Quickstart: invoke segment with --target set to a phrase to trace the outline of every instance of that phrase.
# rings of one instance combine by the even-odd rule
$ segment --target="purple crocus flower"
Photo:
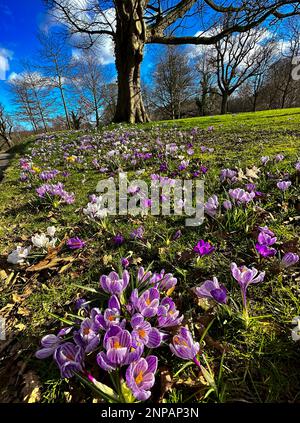
[[[113,294],[108,302],[108,307],[103,314],[97,309],[93,309],[91,315],[95,323],[95,327],[97,331],[102,330],[108,330],[111,326],[115,325],[116,326],[125,327],[126,321],[124,318],[123,321],[120,320],[121,316],[121,308],[119,300],[117,296]]]
[[[268,162],[270,158],[268,157],[270,156],[262,156],[261,159],[261,163],[265,166]]]
[[[171,239],[175,240],[179,239],[182,235],[182,233],[180,229],[178,230],[177,230],[173,236],[173,238]]]
[[[193,249],[193,251],[200,255],[201,257],[207,255],[211,254],[215,249],[216,248],[209,243],[210,242],[205,242],[204,240],[200,240],[197,244]]]
[[[276,254],[277,250],[275,248],[271,248],[266,245],[264,245],[257,243],[255,246],[256,249],[259,254],[263,257],[272,257]]]
[[[267,234],[272,237],[275,235],[274,232],[269,229],[268,226],[264,226],[264,227],[259,226],[258,228],[260,232],[263,232]]]
[[[68,247],[69,248],[73,250],[78,249],[84,248],[85,246],[85,242],[78,237],[74,237],[67,240],[66,244]]]
[[[161,343],[162,337],[158,329],[152,327],[150,323],[144,320],[144,316],[138,313],[131,317],[131,325],[133,329],[132,334],[133,343],[136,345],[144,344],[149,348],[155,348],[159,347]]]
[[[252,183],[247,183],[245,187],[246,187],[247,191],[252,192],[252,191],[256,191],[256,185]]]
[[[285,156],[281,154],[277,154],[275,157],[275,161],[278,162],[282,161],[283,160]]]
[[[290,267],[296,264],[299,260],[299,255],[297,254],[291,253],[293,252],[289,252],[285,254],[282,259],[282,265],[286,268]]]
[[[277,183],[277,187],[282,191],[286,191],[291,185],[292,184],[291,181],[280,181]]]
[[[259,244],[264,245],[270,246],[276,243],[277,239],[277,238],[273,236],[266,232],[262,231],[261,231],[258,236],[258,240]]]
[[[224,285],[219,283],[217,278],[213,276],[213,280],[207,280],[200,286],[195,288],[195,292],[198,297],[201,298],[205,298],[212,299],[219,303],[224,304],[226,304],[227,300],[227,291]]]
[[[163,298],[157,312],[158,322],[158,327],[162,328],[171,327],[179,325],[182,321],[183,320],[183,316],[179,316],[179,312],[176,308],[175,304],[171,298],[167,297],[166,297],[164,298]]]
[[[83,361],[84,353],[82,348],[78,345],[76,345],[70,342],[66,342],[57,348],[54,354],[54,358],[60,370],[62,378],[71,378],[74,374],[74,372],[83,372]]]
[[[117,326],[112,326],[106,333],[104,337],[103,345],[106,351],[107,352],[101,351],[97,356],[97,362],[100,367],[107,371],[113,370],[122,365],[129,364],[133,361],[139,359],[143,352],[143,345],[134,348],[132,344],[132,338],[129,332]]]
[[[247,305],[246,295],[248,286],[251,284],[255,284],[259,283],[263,281],[265,276],[265,272],[262,272],[258,273],[258,270],[253,267],[250,269],[245,266],[238,267],[235,262],[231,263],[231,269],[232,275],[236,281],[237,281],[240,286],[242,294],[244,308],[246,309]]]
[[[222,169],[220,173],[220,178],[221,182],[222,182],[226,181],[231,183],[236,181],[237,173],[235,170],[230,169],[226,168],[227,169]]]
[[[204,205],[204,209],[206,213],[207,214],[212,217],[213,217],[216,215],[218,208],[219,205],[218,198],[216,195],[211,196],[208,200]]]
[[[197,361],[196,356],[200,349],[199,343],[194,341],[192,336],[188,329],[184,327],[181,327],[179,333],[172,338],[172,344],[169,345],[172,352],[176,356],[185,360],[190,360]]]
[[[237,189],[231,189],[228,191],[231,198],[235,200],[238,204],[246,204],[253,200],[255,196],[255,192],[248,192],[243,189],[239,188],[235,188]]]
[[[133,230],[130,235],[132,239],[143,239],[144,233],[144,229],[141,225],[139,228]]]
[[[121,260],[121,264],[123,268],[127,268],[130,264],[129,260],[126,258],[122,258]]]
[[[139,360],[132,363],[130,365],[126,371],[126,384],[131,390],[134,396],[138,400],[143,401],[148,399],[151,394],[150,390],[153,386],[155,382],[155,374],[157,370],[158,360],[156,356],[151,355],[145,358],[140,358]]]
[[[225,210],[229,210],[232,209],[232,204],[230,200],[226,200],[223,202],[223,206]]]
[[[129,282],[130,276],[127,270],[124,270],[124,271],[121,279],[119,276],[116,272],[110,272],[108,276],[104,275],[101,276],[100,280],[100,284],[103,290],[108,293],[114,295],[114,294],[119,295],[124,291],[127,286]]]
[[[208,172],[208,168],[206,166],[202,165],[200,167],[200,171],[204,174],[206,174]]]
[[[100,342],[100,336],[97,332],[97,328],[93,320],[89,318],[87,318],[82,321],[79,331],[74,332],[74,339],[76,343],[77,344],[87,353],[91,352],[91,351],[95,350]]]
[[[154,316],[157,314],[159,303],[160,295],[159,291],[155,288],[150,288],[142,293],[142,294],[139,298],[137,288],[132,293],[130,299],[133,305],[139,313],[141,313],[145,317],[149,318]]]
[[[297,171],[298,172],[300,172],[300,161],[296,163],[295,168]]]
[[[119,246],[123,244],[125,240],[122,234],[119,233],[117,234],[113,237],[113,241],[114,245]]]
[[[88,311],[89,309],[89,305],[86,299],[84,298],[78,298],[75,303],[75,308],[78,312],[78,310],[83,310]]]
[[[42,348],[35,353],[36,358],[41,359],[47,358],[48,357],[54,354],[54,353],[63,340],[63,336],[67,335],[72,329],[72,327],[67,327],[69,328],[64,328],[59,331],[57,335],[51,334],[44,336],[41,340],[41,344],[43,348]]]
[[[141,285],[148,281],[152,274],[152,272],[150,271],[144,271],[146,270],[142,267],[141,266],[138,270],[137,278],[138,280],[138,284]]]

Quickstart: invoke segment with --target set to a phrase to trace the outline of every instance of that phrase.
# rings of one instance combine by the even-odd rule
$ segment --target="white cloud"
[[[4,48],[0,48],[0,80],[6,80],[6,76],[8,71],[9,71],[10,67],[9,61],[11,60],[13,55],[12,51],[8,50]]]
[[[102,10],[99,5],[99,8],[96,12],[85,12],[88,10],[92,10],[92,2],[89,0],[67,0],[68,7],[72,12],[72,19],[76,21],[78,19],[84,24],[88,25],[89,29],[101,29],[111,31],[115,31],[116,21],[115,7]],[[115,60],[114,53],[114,45],[112,37],[108,35],[100,35],[97,39],[94,44],[93,50],[97,56],[99,64],[104,65],[112,64]],[[45,30],[48,31],[55,23],[53,19],[53,14],[55,17],[56,23],[59,22],[64,25],[72,31],[72,29],[64,20],[64,16],[61,10],[57,8],[52,10],[51,17],[47,21]],[[80,46],[85,44],[85,34],[75,32],[71,37],[71,42],[76,46]],[[78,48],[74,48],[72,52],[73,58],[79,60],[80,56],[80,51]],[[98,14],[96,20],[94,13]]]

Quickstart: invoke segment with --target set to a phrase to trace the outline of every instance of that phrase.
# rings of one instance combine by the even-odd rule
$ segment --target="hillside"
[[[20,401],[65,402],[92,401],[93,391],[74,378],[60,379],[59,371],[51,357],[40,361],[34,356],[43,335],[56,333],[63,327],[77,325],[89,315],[89,307],[104,307],[107,296],[99,286],[99,277],[114,271],[121,273],[125,268],[130,274],[130,288],[138,286],[136,275],[140,267],[164,275],[161,270],[177,279],[176,285],[161,288],[160,297],[172,298],[196,342],[200,343],[199,361],[208,373],[202,372],[189,357],[184,361],[170,352],[168,346],[176,328],[182,322],[169,326],[157,325],[166,336],[158,349],[149,349],[159,357],[158,373],[149,401],[184,402],[221,402],[241,400],[252,402],[296,402],[300,391],[299,344],[291,340],[292,320],[300,314],[299,284],[300,280],[299,263],[288,264],[281,259],[288,253],[299,254],[300,168],[300,108],[273,111],[167,121],[135,126],[121,125],[109,127],[98,133],[84,133],[80,131],[61,132],[30,139],[12,149],[13,157],[0,185],[0,315],[6,319],[6,341],[0,348],[2,353],[0,397],[2,401]],[[196,227],[185,226],[185,216],[137,215],[101,216],[94,207],[97,182],[110,178],[118,185],[120,172],[126,172],[128,181],[140,179],[150,185],[151,180],[165,178],[166,183],[172,179],[203,180],[206,206],[205,223]],[[261,280],[248,286],[247,299],[242,301],[240,287],[232,271],[232,262],[266,273]],[[215,276],[225,288],[227,301],[198,298],[194,289]],[[92,361],[93,350],[87,357],[87,364],[98,381],[110,385],[110,379]],[[17,263],[8,263],[7,258],[18,247],[33,247],[23,255],[14,254]],[[199,249],[200,239],[209,244],[205,248],[213,247],[211,251]],[[172,382],[166,391],[165,375],[170,375]],[[130,300],[128,295],[120,299],[122,307]],[[45,233],[45,237],[32,241],[33,235]],[[33,378],[35,390],[30,389],[28,378]],[[134,182],[129,197],[137,195]],[[130,311],[123,309],[122,318]],[[46,236],[50,243],[43,243]]]

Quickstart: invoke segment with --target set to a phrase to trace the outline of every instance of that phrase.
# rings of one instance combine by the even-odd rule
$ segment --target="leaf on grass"
[[[159,402],[161,402],[168,391],[171,391],[174,381],[168,368],[164,367],[162,367],[160,373],[160,395]]]
[[[23,307],[19,307],[17,311],[18,314],[22,316],[28,316],[30,315],[30,311],[27,308]]]
[[[24,382],[24,386],[22,389],[22,393],[24,398],[24,402],[31,403],[35,403],[40,401],[41,397],[41,387],[39,379],[35,372],[31,371],[29,371],[23,376]]]
[[[111,264],[113,260],[112,255],[104,255],[102,259],[103,263],[105,266],[109,264],[110,262]]]
[[[0,270],[0,280],[2,281],[6,280],[8,276],[6,272],[4,271],[6,270]]]
[[[20,322],[18,323],[14,326],[14,327],[20,331],[24,331],[26,329],[26,325]]]
[[[140,257],[136,257],[138,258],[133,258],[132,263],[132,264],[137,265],[139,265],[142,261],[143,259]]]
[[[249,169],[250,168],[246,168],[246,177],[250,179],[250,180],[253,179],[258,179],[259,177],[258,173],[260,173],[260,169],[255,166],[253,166],[253,167]]]
[[[57,257],[51,258],[47,257],[35,265],[31,266],[30,267],[26,269],[26,271],[33,272],[48,269],[54,268],[60,265],[65,262],[67,262],[72,263],[75,259],[75,258],[71,256],[65,257]]]
[[[24,299],[24,298],[16,293],[13,293],[12,295],[12,299],[14,303],[19,303],[25,300]]]

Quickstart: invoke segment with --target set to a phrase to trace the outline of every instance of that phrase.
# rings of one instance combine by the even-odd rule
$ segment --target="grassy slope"
[[[153,261],[155,270],[164,268],[175,273],[180,280],[184,291],[215,274],[233,290],[233,299],[239,303],[239,290],[229,279],[228,272],[230,261],[242,258],[247,262],[252,226],[256,223],[262,223],[254,216],[248,216],[246,222],[239,220],[229,237],[217,227],[203,227],[186,231],[181,222],[160,220],[150,217],[146,220],[140,219],[112,219],[96,231],[82,224],[82,216],[77,209],[87,204],[87,195],[94,192],[99,176],[92,168],[69,169],[71,175],[66,181],[66,190],[75,192],[76,204],[57,210],[45,210],[36,206],[33,190],[25,190],[18,180],[19,174],[18,160],[30,145],[30,141],[15,148],[15,156],[0,187],[1,192],[0,213],[0,252],[3,256],[0,266],[8,271],[4,260],[16,243],[24,243],[38,230],[44,231],[49,224],[58,225],[60,238],[66,233],[80,235],[87,241],[88,247],[79,257],[77,263],[70,269],[59,276],[55,271],[32,276],[30,280],[22,273],[12,286],[2,287],[0,308],[12,302],[12,292],[22,295],[29,285],[31,292],[23,305],[28,310],[29,316],[15,315],[16,322],[24,324],[20,337],[26,334],[30,350],[34,350],[39,336],[58,323],[46,313],[51,310],[60,314],[79,291],[71,282],[96,286],[100,274],[109,270],[111,265],[131,250],[135,258],[141,258],[145,267]],[[218,313],[210,330],[211,336],[229,345],[224,364],[224,379],[220,383],[220,396],[218,400],[242,398],[251,401],[295,401],[300,389],[299,366],[295,364],[299,357],[299,351],[286,335],[292,318],[300,312],[298,281],[295,275],[283,280],[272,274],[272,266],[266,265],[271,275],[262,288],[252,290],[252,313],[257,316],[270,316],[253,322],[251,330],[245,331],[239,319],[232,313]],[[201,154],[202,162],[211,169],[206,186],[207,195],[214,193],[216,179],[220,168],[252,166],[259,163],[259,158],[263,155],[273,156],[282,152],[287,158],[286,162],[278,164],[277,168],[292,171],[300,146],[300,109],[285,110],[178,120],[144,125],[142,127],[150,136],[158,125],[164,130],[176,127],[185,132],[195,127],[203,129],[213,125],[215,129],[212,133],[203,132],[199,139],[204,145],[215,147],[214,154]],[[287,224],[288,219],[295,217],[295,212],[283,209],[276,204],[278,198],[269,202],[266,208],[273,214],[264,221],[270,225],[282,242],[294,240],[298,229],[292,224]],[[210,239],[225,252],[194,267],[189,263],[179,263],[177,259],[178,251],[190,250],[199,238]],[[36,360],[30,357],[30,365],[36,367],[42,382],[48,381],[48,387],[43,395],[43,401],[64,401],[62,390],[68,389],[56,385],[55,379],[57,372],[52,364],[49,371],[47,363],[36,364]],[[140,222],[144,225],[149,246],[142,246],[129,243],[117,250],[110,244],[110,238],[119,231],[127,236]],[[167,400],[176,402],[193,395],[194,391],[186,383],[175,388]],[[204,347],[212,365],[218,373],[221,357],[220,352],[208,346]],[[194,313],[195,305],[190,306],[190,294],[181,298],[182,309],[187,315]],[[179,226],[183,231],[183,237],[177,242],[169,245],[168,240]],[[78,134],[61,134],[60,138],[68,140],[76,138]],[[184,377],[196,377],[187,370]],[[178,371],[180,367],[175,360],[174,366]],[[103,255],[112,256],[103,261]],[[63,154],[58,151],[57,158]],[[196,311],[201,316],[201,309]]]

